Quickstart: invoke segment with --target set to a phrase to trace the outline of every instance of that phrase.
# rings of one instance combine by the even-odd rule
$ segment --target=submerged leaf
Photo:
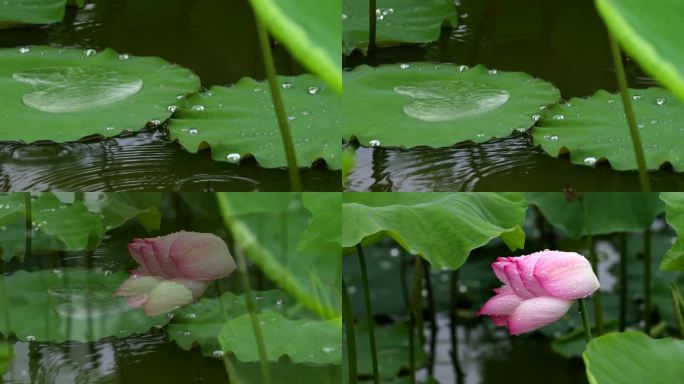
[[[453,27],[457,26],[457,14],[453,1],[449,0],[378,0],[376,14],[376,46],[386,46],[404,43],[425,43],[438,40],[443,26],[447,25]],[[342,20],[343,32],[343,45],[345,54],[350,55],[356,48],[367,52],[369,33],[369,5],[368,0],[343,0]]]
[[[684,34],[684,24],[681,19],[684,14],[684,2],[677,0],[662,0],[650,3],[646,8],[642,0],[596,0],[596,7],[610,31],[622,45],[627,53],[639,62],[644,69],[665,86],[670,88],[684,102],[684,52],[681,48],[681,38]]]
[[[258,315],[263,341],[269,361],[277,361],[286,356],[291,361],[295,363],[342,365],[342,345],[341,320],[314,320],[310,319],[298,320],[287,319],[277,312],[265,311]],[[249,313],[236,318],[228,320],[223,327],[219,340],[224,352],[235,354],[238,360],[247,362],[260,360]]]
[[[279,41],[286,45],[292,54],[311,71],[319,76],[338,92],[342,93],[341,56],[339,42],[341,38],[339,15],[341,5],[339,0],[250,0],[256,14],[268,28],[270,33]]]
[[[431,193],[355,193],[344,194],[342,209],[342,246],[351,252],[357,244],[368,245],[389,236],[410,253],[421,257],[430,262],[435,269],[444,268],[457,269],[465,263],[471,251],[499,237],[513,250],[523,248],[525,235],[521,227],[524,221],[527,204],[521,193],[463,193],[453,194]]]
[[[277,119],[267,84],[245,77],[232,87],[214,86],[210,92],[196,95],[188,100],[190,105],[176,114],[169,124],[170,137],[177,140],[191,153],[209,146],[214,160],[236,163],[248,156],[254,157],[261,166],[268,168],[283,167],[287,164]],[[340,169],[340,96],[333,92],[317,78],[310,74],[293,77],[279,77],[284,101],[299,166],[309,166],[318,160],[324,160],[330,169]]]
[[[569,151],[571,163],[590,166],[594,166],[598,161],[607,160],[615,170],[636,170],[637,166],[633,147],[620,95],[613,94],[600,90],[589,98],[572,98],[569,102],[551,107],[545,116],[532,133],[536,145],[540,145],[550,155],[556,157]],[[659,88],[630,90],[647,169],[657,169],[665,163],[670,163],[676,172],[684,171],[684,158],[681,154],[684,147],[681,122],[684,118],[684,104],[675,99],[669,91]]]
[[[153,326],[163,326],[168,320],[167,316],[147,317],[141,308],[132,309],[123,298],[114,298],[113,294],[117,288],[128,276],[124,271],[110,274],[95,270],[74,269],[42,270],[33,272],[19,271],[7,276],[0,277],[4,280],[0,286],[0,306],[11,305],[11,308],[1,308],[5,316],[0,316],[0,333],[6,336],[13,332],[20,340],[61,342],[66,340],[93,341],[109,336],[122,337],[138,332],[146,332]]]
[[[520,72],[500,72],[479,66],[470,69],[449,64],[408,63],[397,65],[385,65],[375,68],[361,66],[345,75],[345,96],[343,100],[344,126],[344,137],[356,137],[362,145],[373,147],[404,147],[409,148],[419,146],[444,147],[466,141],[480,143],[495,137],[506,137],[516,130],[525,130],[534,125],[542,108],[559,100],[559,91],[553,85]]]
[[[45,140],[59,142],[73,141],[89,136],[113,136],[126,131],[134,131],[144,128],[146,124],[159,125],[175,111],[175,105],[188,94],[197,91],[200,86],[199,79],[188,70],[154,57],[135,57],[124,54],[120,55],[110,49],[98,53],[93,50],[65,49],[43,46],[0,49],[0,81],[3,91],[0,97],[0,141],[21,141],[27,143]]]

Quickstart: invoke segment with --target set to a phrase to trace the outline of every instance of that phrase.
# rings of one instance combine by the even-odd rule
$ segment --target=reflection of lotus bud
[[[504,286],[495,290],[496,294],[479,310],[478,315],[489,315],[496,326],[507,326],[511,335],[530,332],[554,322],[561,318],[572,305],[573,300],[589,296],[599,288],[599,282],[586,258],[574,252],[551,251],[547,250],[520,257],[499,258],[492,265],[492,269]]]
[[[114,295],[126,297],[132,307],[143,307],[147,316],[153,316],[170,311],[179,306],[185,305],[200,297],[209,285],[212,280],[223,278],[235,270],[236,266],[224,241],[213,234],[190,232],[179,232],[160,237],[147,239],[134,239],[128,246],[130,254],[140,266],[132,272],[132,276],[120,286]]]

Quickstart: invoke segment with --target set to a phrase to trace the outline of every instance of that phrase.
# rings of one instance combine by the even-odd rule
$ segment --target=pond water
[[[0,34],[0,48],[37,45],[47,45],[100,50],[110,47],[122,53],[141,56],[157,56],[190,69],[200,77],[204,87],[231,84],[244,77],[265,78],[252,12],[247,0],[220,1],[164,0],[130,1],[126,0],[94,0],[84,9],[69,8],[64,22],[48,26],[2,30]],[[245,160],[239,165],[213,161],[207,151],[195,155],[187,152],[178,144],[166,139],[163,126],[104,141],[61,144],[39,144],[27,146],[14,143],[0,142],[0,190],[60,190],[83,191],[114,190],[193,190],[278,191],[290,189],[286,169],[262,169],[252,160]],[[303,189],[314,191],[325,190],[340,191],[340,172],[327,170],[325,165],[319,164],[302,171]],[[281,45],[276,45],[274,53],[278,73],[282,75],[297,75],[305,72]]]
[[[559,88],[564,99],[588,96],[600,89],[615,91],[617,86],[605,28],[595,10],[593,0],[523,0],[514,2],[502,0],[459,0],[459,26],[451,30],[444,29],[440,40],[433,44],[378,49],[375,54],[365,57],[358,53],[345,57],[343,65],[347,70],[362,64],[373,66],[418,61],[455,63],[470,66],[481,64],[494,69],[508,71],[521,71],[550,82]],[[448,191],[481,190],[516,191],[558,191],[568,187],[578,190],[640,190],[637,172],[612,170],[608,164],[599,164],[594,168],[571,164],[568,155],[557,158],[549,157],[540,147],[535,147],[529,132],[476,145],[467,143],[444,148],[389,149],[359,147],[357,153],[357,163],[348,180],[347,189],[351,191]],[[668,168],[650,174],[652,188],[656,190],[679,190],[684,182],[683,177]],[[641,72],[635,62],[627,60],[626,67],[630,87],[636,88],[658,86],[655,81]]]

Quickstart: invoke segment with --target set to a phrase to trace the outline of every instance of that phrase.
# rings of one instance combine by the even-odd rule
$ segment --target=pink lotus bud
[[[588,260],[578,253],[545,250],[540,252],[518,257],[499,258],[492,265],[492,269],[504,286],[494,291],[498,294],[488,300],[477,315],[489,315],[496,326],[506,325],[511,335],[530,332],[556,321],[562,317],[572,305],[573,300],[589,296],[599,288],[599,282]]]
[[[188,304],[202,296],[212,280],[223,278],[235,270],[236,265],[224,241],[213,234],[190,232],[178,232],[161,237],[146,239],[134,239],[128,246],[130,254],[141,267],[131,271],[131,277],[121,285],[113,296],[124,296],[132,307],[143,307],[148,317],[171,311],[179,306]]]

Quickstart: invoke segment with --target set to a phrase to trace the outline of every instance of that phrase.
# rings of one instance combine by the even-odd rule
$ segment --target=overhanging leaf
[[[147,317],[141,308],[132,309],[123,298],[114,298],[113,293],[128,276],[125,271],[109,274],[94,270],[72,269],[61,269],[56,273],[52,270],[43,270],[32,272],[18,271],[8,276],[2,276],[3,282],[0,286],[0,307],[5,303],[11,308],[3,308],[2,312],[8,314],[0,317],[0,333],[6,336],[13,332],[20,340],[61,342],[66,340],[93,341],[109,336],[122,337],[138,332],[146,332],[153,326],[163,326],[168,320],[168,316]]]
[[[102,51],[71,49],[41,46],[0,50],[0,85],[3,91],[0,97],[0,141],[20,141],[28,143],[45,140],[59,142],[73,141],[89,136],[113,136],[126,131],[135,131],[145,127],[148,122],[157,125],[169,118],[180,98],[199,89],[200,85],[199,79],[187,69],[168,63],[160,58],[120,55],[110,49]]]
[[[389,236],[410,253],[421,256],[431,263],[434,268],[443,268],[458,269],[468,258],[470,251],[486,244],[493,239],[500,237],[512,250],[524,247],[525,235],[521,227],[525,217],[527,203],[521,193],[463,193],[453,194],[431,193],[354,193],[344,194],[342,208],[342,246],[350,250],[357,244],[368,245],[384,237]]]
[[[653,339],[641,332],[626,332],[624,333],[610,333],[594,339],[589,343],[583,355],[587,371],[587,378],[591,384],[621,384],[630,382],[669,383],[678,383],[684,375],[684,365],[680,364],[684,357],[684,341],[669,338],[661,339]]]
[[[376,14],[376,46],[387,46],[405,43],[425,43],[438,40],[443,26],[447,25],[453,27],[457,26],[457,18],[456,9],[453,2],[449,0],[378,0]],[[350,55],[356,48],[366,52],[368,48],[369,28],[369,4],[367,0],[343,0],[342,20],[343,34],[343,46],[345,54]]]
[[[684,25],[681,17],[684,12],[684,3],[678,0],[663,0],[655,2],[647,7],[643,7],[643,2],[636,0],[596,0],[596,6],[611,33],[615,36],[627,52],[638,61],[645,70],[660,82],[671,89],[684,102],[684,52],[681,48],[681,37],[684,33]]]
[[[245,77],[232,87],[213,87],[209,93],[197,94],[188,100],[189,106],[176,114],[169,124],[170,135],[191,152],[196,152],[200,149],[210,147],[213,159],[235,163],[248,156],[254,157],[261,166],[268,168],[283,167],[287,165],[277,120],[267,85]],[[318,160],[324,160],[330,169],[340,169],[340,96],[333,92],[317,78],[311,75],[302,75],[294,77],[278,77],[283,87],[282,92],[299,166],[308,166]]]
[[[345,75],[345,96],[343,100],[344,126],[344,137],[356,137],[363,146],[405,147],[409,148],[417,146],[444,147],[467,141],[479,143],[495,137],[506,137],[516,130],[525,130],[534,125],[542,108],[559,100],[561,94],[553,85],[520,72],[498,72],[479,66],[470,69],[449,64],[410,63],[393,65],[383,65],[376,68],[361,65]]]
[[[663,257],[660,267],[661,271],[684,271],[684,243],[682,237],[684,234],[684,193],[664,192],[660,194],[660,199],[666,203],[665,212],[666,210],[666,219],[669,225],[676,231],[678,236],[676,241]]]
[[[663,212],[664,206],[656,193],[620,193],[604,192],[600,193],[581,193],[588,210],[592,236],[620,232],[641,231],[649,228],[656,216]],[[537,206],[548,221],[555,226],[562,229],[570,236],[574,238],[579,238],[587,234],[583,203],[578,199],[569,202],[563,192],[547,192],[545,193],[525,193],[526,197],[530,203]]]
[[[106,230],[120,226],[130,219],[136,218],[147,231],[151,231],[160,227],[161,215],[158,209],[162,194],[153,192],[119,193],[109,193],[99,192],[97,193],[88,193],[84,195],[84,202],[90,211],[96,213],[101,214],[102,222]]]
[[[532,132],[535,144],[539,145],[550,155],[556,157],[569,151],[571,163],[592,166],[599,161],[607,160],[615,170],[633,170],[637,168],[633,147],[620,95],[613,94],[600,90],[589,98],[573,98],[569,102],[551,107],[545,116]],[[665,163],[670,163],[676,172],[684,171],[684,158],[681,154],[683,146],[681,122],[684,118],[684,104],[675,99],[669,91],[659,88],[630,90],[647,167],[649,169],[657,169]]]
[[[286,356],[291,361],[296,363],[342,365],[342,335],[340,325],[342,320],[314,320],[310,319],[292,320],[285,318],[282,314],[271,311],[264,311],[258,314],[264,344],[269,361],[277,361]],[[260,361],[257,347],[249,313],[229,320],[225,324],[219,338],[220,343],[225,353],[233,353],[241,361]]]
[[[286,45],[292,54],[311,71],[319,76],[335,89],[338,93],[342,93],[341,54],[339,44],[341,37],[339,13],[341,7],[340,0],[250,0],[256,14],[266,25],[273,36]]]

